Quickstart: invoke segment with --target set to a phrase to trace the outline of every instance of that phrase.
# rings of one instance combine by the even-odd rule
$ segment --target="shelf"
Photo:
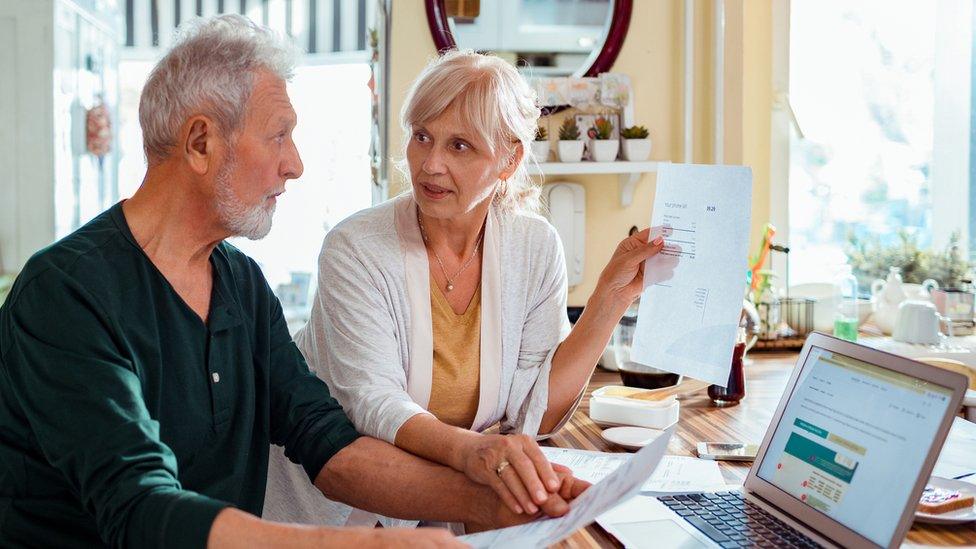
[[[644,173],[656,172],[659,162],[651,161],[632,162],[628,161],[616,161],[612,162],[576,162],[572,163],[552,162],[540,163],[536,165],[530,164],[528,170],[530,175],[537,176],[571,175],[590,174],[613,174],[618,175],[618,184],[621,206],[626,207],[632,203],[634,190],[637,182]]]

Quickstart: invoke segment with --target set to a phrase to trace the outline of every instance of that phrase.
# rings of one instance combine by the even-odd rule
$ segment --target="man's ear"
[[[216,127],[212,120],[202,114],[190,118],[184,125],[181,142],[183,155],[191,169],[199,175],[206,175],[215,161],[217,144]]]
[[[509,155],[508,160],[503,168],[499,178],[502,180],[506,180],[512,176],[523,159],[524,155],[524,149],[522,143],[518,142],[514,146],[512,151]]]

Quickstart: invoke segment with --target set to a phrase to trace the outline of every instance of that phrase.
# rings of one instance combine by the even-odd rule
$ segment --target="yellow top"
[[[442,422],[466,429],[471,429],[478,407],[480,382],[481,291],[479,286],[465,312],[460,315],[456,314],[432,276],[431,281],[431,304],[433,347],[432,383],[428,410]]]

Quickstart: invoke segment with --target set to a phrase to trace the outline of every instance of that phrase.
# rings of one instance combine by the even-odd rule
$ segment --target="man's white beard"
[[[275,209],[274,202],[270,207],[266,207],[263,200],[258,206],[249,207],[240,200],[234,192],[230,183],[230,175],[234,167],[234,159],[230,157],[219,170],[216,179],[216,207],[220,221],[233,235],[246,237],[251,240],[258,240],[263,238],[271,231],[273,214]]]

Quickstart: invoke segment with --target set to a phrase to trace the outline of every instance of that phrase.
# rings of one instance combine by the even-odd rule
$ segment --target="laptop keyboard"
[[[821,546],[803,534],[751,502],[745,499],[741,492],[719,492],[715,493],[664,496],[656,498],[723,548],[733,549],[743,547],[777,547],[816,548]]]

